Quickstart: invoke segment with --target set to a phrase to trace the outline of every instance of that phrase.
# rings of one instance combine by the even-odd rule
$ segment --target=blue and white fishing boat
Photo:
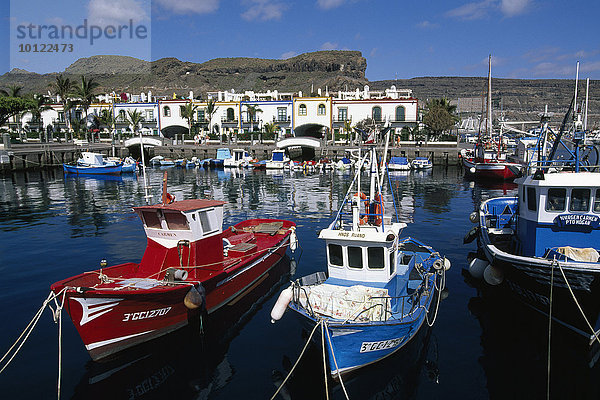
[[[64,173],[73,174],[88,174],[117,175],[121,174],[123,163],[121,162],[109,162],[104,159],[104,155],[99,153],[87,152],[82,152],[80,157],[76,162],[62,164]]]
[[[318,272],[299,279],[282,292],[271,313],[273,320],[281,318],[286,307],[292,310],[316,330],[320,324],[322,338],[327,349],[329,371],[334,379],[339,379],[344,374],[374,363],[399,351],[411,340],[424,325],[433,325],[439,306],[440,294],[445,282],[445,271],[451,264],[431,247],[411,237],[400,237],[402,231],[407,225],[398,221],[394,222],[384,211],[381,187],[384,176],[378,177],[378,165],[374,147],[360,161],[370,160],[370,189],[366,194],[361,191],[361,170],[357,170],[344,201],[333,222],[319,233],[319,238],[324,240],[327,250],[327,272]]]
[[[416,170],[420,170],[431,169],[433,166],[432,162],[429,158],[425,157],[415,157],[415,158],[411,163],[411,165],[412,169]]]
[[[388,165],[388,170],[393,171],[407,171],[411,169],[411,165],[407,157],[391,157],[389,162]]]
[[[281,150],[277,149],[272,151],[271,159],[266,161],[265,165],[266,169],[284,169],[288,164],[290,160],[286,155],[285,150]]]
[[[247,168],[250,164],[253,158],[246,150],[242,149],[233,149],[230,157],[224,160],[224,167],[229,168]]]
[[[518,185],[518,196],[493,198],[482,203],[478,211],[472,213],[470,220],[479,224],[464,238],[466,242],[477,236],[480,251],[479,257],[470,262],[469,270],[473,276],[484,278],[487,283],[494,285],[503,285],[519,299],[536,310],[589,339],[590,343],[599,337],[600,327],[600,173],[596,172],[599,166],[581,162],[580,154],[585,135],[580,122],[576,121],[572,137],[574,144],[571,158],[565,157],[560,160],[555,156],[569,112],[547,158],[544,154],[531,163],[528,175],[515,181]],[[546,123],[540,137],[545,137],[548,130]]]
[[[122,168],[122,172],[125,173],[132,173],[136,172],[138,168],[138,163],[133,157],[129,156],[124,159]]]
[[[210,160],[210,167],[213,168],[220,168],[218,169],[224,168],[224,164],[225,160],[233,158],[232,157],[229,148],[219,148],[218,150],[217,148],[217,153],[216,158]]]

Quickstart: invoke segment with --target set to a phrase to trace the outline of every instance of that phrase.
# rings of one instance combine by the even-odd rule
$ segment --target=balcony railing
[[[273,116],[273,122],[280,123],[287,123],[291,122],[291,116],[287,115],[289,116]]]
[[[236,118],[234,118],[222,117],[221,120],[222,123],[227,124],[236,124],[238,123],[238,119]]]
[[[351,122],[352,120],[352,118],[348,116],[335,116],[334,114],[333,118],[333,122],[343,122],[347,121]]]

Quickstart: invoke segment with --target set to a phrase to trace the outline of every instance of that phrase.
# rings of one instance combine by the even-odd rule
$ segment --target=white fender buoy
[[[481,279],[483,277],[484,271],[489,264],[486,260],[483,260],[478,258],[474,258],[469,265],[469,272],[473,277],[477,279]]]
[[[297,267],[297,262],[293,257],[290,261],[290,275],[295,275]]]
[[[472,223],[476,223],[479,219],[479,215],[478,212],[474,211],[469,215],[469,219]]]
[[[286,310],[288,305],[292,299],[293,293],[292,287],[290,286],[282,291],[279,296],[276,302],[271,311],[271,323],[275,323],[277,321],[282,317]]]
[[[444,257],[444,270],[447,271],[451,268],[451,263],[448,259]]]
[[[470,173],[473,174],[475,174],[476,170],[475,167],[471,167],[470,169]]]
[[[490,285],[494,286],[498,285],[502,283],[504,279],[504,275],[502,270],[492,265],[488,265],[485,269],[483,275],[485,282]]]
[[[298,246],[298,241],[297,236],[295,230],[297,229],[294,227],[291,228],[290,241],[290,249],[293,253],[294,252],[297,250]]]

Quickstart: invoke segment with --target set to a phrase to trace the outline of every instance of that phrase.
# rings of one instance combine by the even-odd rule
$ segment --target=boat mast
[[[491,96],[492,98],[491,91],[491,61],[492,57],[490,53],[489,57],[488,66],[488,84],[487,107],[487,132],[490,136],[491,138],[492,132],[492,111]]]
[[[574,110],[573,109],[574,117],[575,117],[577,113],[577,101],[578,87],[579,67],[579,61],[577,61],[576,66],[576,78],[575,83],[574,100],[573,104]]]
[[[147,178],[146,174],[145,161],[144,150],[142,136],[141,130],[139,133],[140,146],[142,165],[142,175],[144,183],[144,197],[147,204],[149,203],[149,199],[153,198],[152,197],[148,192]]]
[[[584,116],[583,125],[583,130],[586,131],[587,129],[588,110],[589,92],[589,78],[587,78],[586,81],[586,87],[585,106]]]

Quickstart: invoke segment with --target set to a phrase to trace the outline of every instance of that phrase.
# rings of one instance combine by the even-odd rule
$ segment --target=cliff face
[[[264,91],[268,89],[277,89],[281,91],[302,91],[309,94],[311,87],[329,88],[333,90],[364,85],[368,82],[365,77],[366,61],[358,51],[320,51],[301,55],[283,60],[275,60],[248,58],[219,58],[201,64],[181,61],[175,58],[163,58],[150,63],[130,57],[116,56],[97,56],[79,59],[67,68],[63,73],[69,75],[90,75],[100,83],[99,91],[107,92],[112,90],[134,92],[151,90],[156,94],[187,94],[191,90],[197,93],[224,89]],[[48,84],[54,81],[56,74],[40,75],[21,70],[14,70],[0,77],[0,87],[16,84],[24,87],[25,91],[46,92]]]

